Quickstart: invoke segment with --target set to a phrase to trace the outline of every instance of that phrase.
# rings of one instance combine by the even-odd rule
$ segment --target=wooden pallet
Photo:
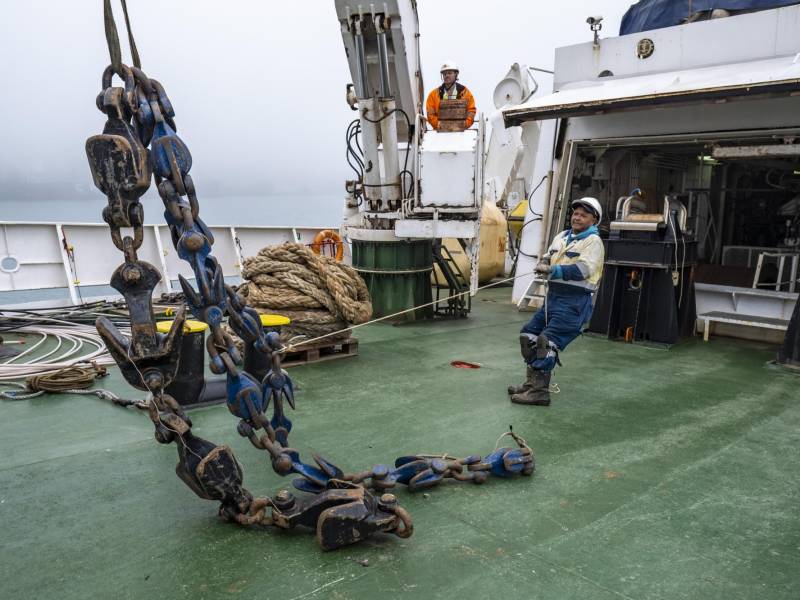
[[[358,341],[355,337],[349,339],[331,344],[320,343],[303,347],[294,352],[288,352],[283,358],[281,362],[282,366],[288,366],[313,363],[354,356],[358,355]]]

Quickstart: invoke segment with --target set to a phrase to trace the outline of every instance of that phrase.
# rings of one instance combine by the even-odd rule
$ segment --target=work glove
[[[547,276],[551,273],[552,269],[551,265],[547,263],[543,262],[538,262],[534,269],[536,273]]]

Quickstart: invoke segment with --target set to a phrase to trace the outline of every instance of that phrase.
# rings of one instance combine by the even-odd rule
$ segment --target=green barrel
[[[430,279],[433,261],[431,240],[385,242],[353,240],[352,253],[352,263],[365,282],[371,295],[373,308],[373,319],[432,302],[432,295]],[[397,321],[424,319],[433,317],[433,306],[426,307],[397,317]]]

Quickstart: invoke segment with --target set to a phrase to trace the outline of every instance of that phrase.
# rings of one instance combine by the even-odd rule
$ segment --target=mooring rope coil
[[[297,243],[288,243],[283,245],[265,247],[255,256],[245,259],[243,267],[243,276],[246,281],[238,290],[260,312],[276,312],[291,319],[291,325],[285,327],[282,337],[287,338],[303,335],[315,336],[338,333],[340,338],[346,334],[350,326],[368,321],[372,313],[372,304],[368,289],[355,269],[332,258],[315,254],[307,246]]]

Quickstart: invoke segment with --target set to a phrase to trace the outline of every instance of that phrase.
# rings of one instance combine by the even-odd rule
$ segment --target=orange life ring
[[[312,251],[316,254],[321,254],[324,248],[328,246],[332,246],[335,247],[335,260],[340,261],[343,259],[344,245],[340,237],[334,230],[327,229],[319,232],[315,237],[311,245]]]

